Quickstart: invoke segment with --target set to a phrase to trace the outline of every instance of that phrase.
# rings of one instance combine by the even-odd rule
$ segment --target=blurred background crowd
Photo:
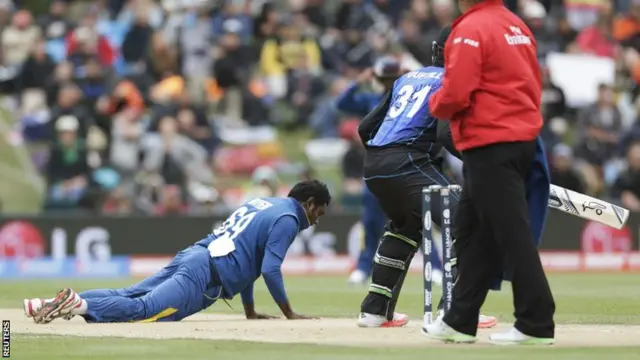
[[[301,178],[319,176],[328,181],[337,198],[334,211],[357,209],[361,185],[362,148],[355,132],[360,115],[338,111],[335,99],[354,81],[362,93],[380,92],[367,71],[379,57],[396,57],[407,70],[430,64],[431,44],[442,26],[458,16],[454,0],[161,0],[21,0],[0,0],[0,90],[3,96],[0,117],[0,173],[12,174],[12,181],[3,180],[5,212],[22,206],[10,204],[20,182],[8,153],[24,154],[44,186],[36,208],[43,211],[162,215],[224,212],[251,196],[286,193],[288,185]],[[508,0],[507,5],[527,22],[536,36],[543,75],[544,136],[555,185],[614,200],[640,212],[640,91],[640,0]],[[460,164],[447,156],[447,172],[459,180]]]

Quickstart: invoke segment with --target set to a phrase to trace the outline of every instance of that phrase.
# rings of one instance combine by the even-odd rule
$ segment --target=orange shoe
[[[478,327],[480,329],[486,329],[495,327],[498,323],[497,318],[493,316],[481,315],[479,316]]]
[[[402,327],[406,325],[409,321],[408,315],[399,313],[394,313],[394,318],[390,321],[384,316],[365,313],[360,313],[360,315],[357,322],[357,326],[367,328],[385,328]]]

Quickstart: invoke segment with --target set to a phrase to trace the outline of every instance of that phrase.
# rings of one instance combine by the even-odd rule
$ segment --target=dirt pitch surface
[[[197,314],[180,322],[166,323],[156,323],[88,324],[77,317],[70,321],[59,319],[47,325],[35,325],[32,320],[25,317],[22,310],[14,309],[0,309],[0,318],[11,320],[11,329],[13,334],[44,335],[67,335],[89,337],[115,337],[161,339],[194,339],[233,340],[276,343],[298,343],[330,345],[389,347],[420,347],[449,346],[427,338],[420,333],[421,320],[414,320],[405,327],[396,329],[363,329],[356,327],[354,319],[340,319],[330,318],[315,320],[294,321],[280,320],[263,320],[249,321],[238,315]],[[556,330],[556,346],[573,347],[633,346],[640,343],[640,326],[614,325],[559,325]],[[509,324],[503,324],[493,329],[479,331],[478,338],[480,344],[488,344],[487,338],[489,333],[508,329]]]

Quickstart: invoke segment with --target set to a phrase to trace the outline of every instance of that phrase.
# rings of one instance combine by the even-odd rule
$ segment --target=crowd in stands
[[[26,1],[0,0],[0,89],[4,95],[3,106],[13,121],[13,145],[28,147],[31,158],[47,183],[43,211],[78,210],[115,214],[143,213],[161,215],[225,211],[246,194],[230,200],[220,178],[252,178],[278,194],[282,146],[279,141],[295,132],[311,132],[316,139],[344,139],[343,182],[333,186],[345,194],[360,194],[363,149],[354,132],[358,116],[336,110],[336,99],[351,81],[360,80],[378,57],[396,56],[407,70],[431,63],[431,44],[442,27],[457,16],[455,0],[219,0],[46,0],[45,10],[38,12]],[[574,190],[612,199],[633,210],[640,211],[640,91],[640,0],[517,0],[505,3],[525,20],[536,36],[543,79],[544,134],[554,183]],[[548,54],[582,54],[583,61],[613,63],[611,81],[596,82],[590,102],[573,101],[572,89],[556,82]],[[241,137],[255,138],[274,127],[280,131],[270,146],[258,144],[245,152],[228,148],[230,142],[245,148],[252,143],[236,140]],[[447,156],[448,172],[459,179],[460,164]],[[365,78],[359,91],[379,92],[381,88]],[[249,160],[273,155],[279,162]],[[580,77],[590,78],[589,66]],[[242,164],[244,173],[233,173]]]

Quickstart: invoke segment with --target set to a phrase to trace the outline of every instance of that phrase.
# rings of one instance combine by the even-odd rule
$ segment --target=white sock
[[[82,299],[80,304],[78,306],[71,310],[71,313],[75,315],[83,315],[87,313],[88,305],[86,301],[87,300]]]

